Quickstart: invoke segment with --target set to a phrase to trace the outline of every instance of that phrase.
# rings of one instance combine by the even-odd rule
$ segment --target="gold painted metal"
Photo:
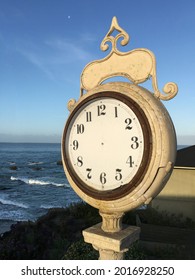
[[[154,96],[158,99],[165,100],[169,100],[173,98],[178,92],[178,88],[176,84],[172,82],[166,83],[163,89],[164,94],[159,91],[158,86],[156,72],[156,60],[153,52],[149,50],[144,48],[140,48],[132,50],[128,52],[121,52],[117,47],[117,43],[119,43],[119,39],[122,39],[119,44],[124,47],[129,41],[129,36],[124,29],[122,29],[119,25],[116,17],[113,17],[112,22],[110,28],[108,32],[104,38],[100,46],[101,50],[105,51],[109,49],[109,44],[110,42],[112,47],[109,54],[105,58],[98,60],[93,61],[86,65],[81,75],[81,91],[80,95],[82,96],[85,90],[87,91],[92,89],[101,84],[106,80],[112,77],[120,76],[125,77],[131,82],[136,85],[144,82],[151,78],[154,92]],[[117,34],[114,38],[114,32],[117,32]]]

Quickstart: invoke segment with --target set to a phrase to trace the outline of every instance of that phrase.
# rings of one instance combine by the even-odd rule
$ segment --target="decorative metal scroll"
[[[81,75],[81,96],[83,95],[83,91],[86,90],[87,91],[99,85],[109,78],[119,76],[126,77],[131,82],[135,84],[139,84],[151,79],[155,97],[162,100],[169,100],[175,96],[178,92],[178,88],[176,84],[172,82],[166,83],[163,89],[163,93],[160,92],[158,88],[156,73],[156,60],[154,54],[149,50],[144,48],[140,48],[132,50],[128,52],[122,52],[118,50],[117,45],[119,42],[121,46],[127,45],[129,41],[129,35],[118,25],[117,18],[113,16],[112,22],[110,28],[108,32],[104,38],[100,46],[101,50],[105,51],[109,49],[109,42],[112,47],[110,52],[105,58],[98,60],[93,61],[86,65]],[[114,32],[118,34],[114,38]]]

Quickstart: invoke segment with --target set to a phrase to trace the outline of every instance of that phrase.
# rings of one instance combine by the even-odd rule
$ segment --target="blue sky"
[[[0,0],[0,141],[19,142],[60,142],[61,136],[65,122],[69,113],[66,107],[70,98],[79,99],[80,83],[80,75],[85,65],[91,61],[105,57],[107,53],[100,51],[100,44],[109,29],[113,15],[117,17],[119,24],[130,36],[130,42],[122,51],[128,51],[135,48],[148,48],[154,52],[157,62],[157,74],[159,89],[162,90],[164,84],[170,81],[177,82],[179,89],[178,95],[170,101],[163,102],[170,114],[174,123],[179,144],[195,145],[195,32],[195,0],[141,0],[137,1],[131,0],[110,1],[100,0],[16,0]],[[149,83],[141,85],[147,87]]]

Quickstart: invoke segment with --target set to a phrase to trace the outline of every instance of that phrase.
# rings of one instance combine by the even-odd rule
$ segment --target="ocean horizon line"
[[[0,140],[0,144],[61,144],[61,142],[20,142],[22,141],[16,142],[18,141],[14,142],[16,141],[12,142],[8,141],[7,142],[3,141],[1,142]]]
[[[24,142],[26,141],[23,142],[20,141],[16,142],[18,141],[14,142],[16,141],[11,142],[9,141],[5,142],[7,141],[3,141],[1,142],[0,140],[0,144],[40,144],[38,145],[43,144],[48,144],[46,145],[51,144],[59,144],[60,146],[61,142]],[[195,145],[193,144],[189,144],[191,145],[187,144],[177,144],[177,148],[182,146],[183,147],[189,147]]]

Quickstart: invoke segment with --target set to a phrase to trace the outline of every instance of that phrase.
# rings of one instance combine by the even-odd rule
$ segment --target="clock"
[[[128,83],[120,82],[115,82],[101,85],[83,95],[75,105],[69,116],[64,129],[62,140],[62,156],[64,168],[67,178],[77,194],[90,204],[100,209],[106,209],[112,211],[118,208],[123,211],[131,208],[143,203],[149,199],[147,192],[152,198],[162,188],[162,182],[159,182],[153,190],[154,182],[158,179],[161,168],[161,161],[166,155],[162,156],[159,149],[161,149],[165,138],[169,141],[174,139],[174,131],[169,117],[165,108],[159,105],[155,97],[143,88]],[[171,129],[169,132],[159,136],[159,127],[167,127],[167,122]],[[174,161],[166,159],[166,164]],[[164,177],[170,171],[164,172]],[[165,177],[163,181],[165,183]]]
[[[109,92],[103,91],[88,98],[81,102],[72,113],[65,130],[65,159],[69,167],[69,171],[73,179],[83,191],[95,198],[114,199],[118,198],[134,189],[141,179],[143,175],[149,159],[151,141],[149,125],[145,116],[141,108],[131,98],[127,98],[119,93]]]

